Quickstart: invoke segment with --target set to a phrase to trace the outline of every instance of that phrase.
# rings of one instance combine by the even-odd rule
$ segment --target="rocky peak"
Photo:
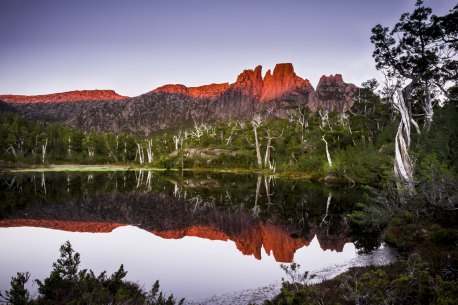
[[[259,98],[261,94],[263,85],[262,74],[262,66],[258,65],[254,70],[246,69],[242,73],[238,75],[236,82],[232,85],[234,89],[241,90],[244,95],[256,98]]]
[[[76,91],[73,91],[58,93],[42,95],[35,95],[31,96],[21,95],[0,95],[0,100],[5,102],[14,103],[37,103],[62,102],[85,101],[91,101],[114,100],[119,100],[126,99],[129,97],[118,95],[115,91],[111,90],[80,90]]]
[[[188,94],[188,88],[185,86],[181,84],[168,84],[163,86],[161,86],[152,91],[155,92],[164,92],[169,93],[184,94]]]
[[[321,109],[323,109],[329,112],[334,111],[342,113],[348,110],[353,104],[355,95],[358,89],[355,85],[343,82],[342,75],[338,74],[327,76],[323,75],[320,79],[316,90],[309,97],[308,104],[312,112]]]
[[[214,84],[206,85],[195,87],[187,87],[181,84],[175,84],[165,85],[152,91],[154,92],[163,92],[188,95],[195,98],[204,99],[215,99],[219,97],[224,91],[231,86],[227,83],[222,83],[220,84]]]
[[[262,93],[260,99],[261,102],[266,102],[282,97],[287,93],[303,88],[308,87],[312,88],[310,82],[301,78],[295,74],[293,65],[289,63],[276,64],[272,74],[269,69],[265,76],[263,83]]]
[[[320,78],[317,88],[321,86],[334,85],[344,84],[343,79],[341,74],[334,74],[336,75],[325,76],[327,75],[322,75]]]

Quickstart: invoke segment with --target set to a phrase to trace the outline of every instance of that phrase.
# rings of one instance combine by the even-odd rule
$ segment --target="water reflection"
[[[1,189],[2,204],[0,226],[5,227],[28,226],[58,229],[75,232],[109,232],[120,226],[133,225],[163,238],[181,238],[185,236],[193,236],[213,240],[233,240],[241,253],[261,259],[261,248],[265,249],[267,254],[272,253],[278,262],[292,262],[297,249],[309,244],[316,235],[322,250],[342,251],[344,245],[351,240],[351,231],[345,214],[350,210],[361,194],[346,191],[335,194],[326,188],[299,181],[276,180],[272,177],[257,175],[230,175],[183,173],[154,173],[150,171],[131,171],[127,172],[75,173],[40,173],[41,181],[37,186],[36,173],[3,175],[4,182]]]
[[[356,256],[354,244],[364,245],[365,240],[351,228],[346,215],[351,212],[355,204],[363,200],[363,191],[356,189],[340,190],[301,181],[277,179],[273,176],[179,172],[123,171],[119,172],[41,172],[0,174],[0,236],[3,242],[16,245],[0,253],[0,263],[11,269],[4,282],[15,272],[36,269],[36,277],[45,277],[56,255],[40,254],[47,243],[53,242],[50,252],[57,253],[58,245],[66,240],[57,238],[62,235],[80,242],[74,246],[83,255],[101,257],[98,266],[88,264],[89,268],[101,271],[110,267],[104,265],[107,257],[117,258],[112,271],[124,262],[133,279],[149,285],[156,279],[169,280],[171,291],[182,291],[181,296],[201,297],[234,289],[256,287],[280,280],[282,274],[277,264],[298,261],[312,271],[326,261],[327,267],[340,260],[347,260]],[[189,277],[195,277],[194,271],[185,273],[186,263],[202,269],[213,268],[215,273],[201,280],[201,286],[191,293],[176,283],[183,276],[189,287]],[[119,248],[128,247],[149,253],[149,259],[138,253],[127,253]],[[164,265],[178,264],[176,260],[180,260],[180,267],[170,275]],[[212,291],[209,286],[216,284],[218,271],[221,276],[221,287]],[[142,271],[145,267],[153,273],[146,277],[139,275]],[[27,263],[36,259],[37,266],[30,267]],[[120,245],[110,242],[114,237]],[[16,254],[25,252],[20,260]],[[196,258],[189,259],[191,251]],[[141,244],[134,243],[141,237]],[[46,231],[37,228],[56,229]],[[36,247],[30,246],[39,241]],[[328,255],[330,260],[323,260]],[[227,281],[234,281],[232,286]]]

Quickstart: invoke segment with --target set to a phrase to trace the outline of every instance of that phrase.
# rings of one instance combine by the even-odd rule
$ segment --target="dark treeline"
[[[57,261],[53,263],[53,267],[48,277],[43,280],[34,280],[38,287],[38,296],[32,298],[26,286],[30,278],[29,272],[18,272],[11,280],[11,289],[0,293],[0,302],[8,304],[18,305],[63,304],[115,304],[148,305],[166,305],[183,304],[184,299],[178,302],[174,299],[173,295],[167,296],[160,291],[159,281],[156,281],[149,291],[146,291],[136,283],[131,282],[124,279],[127,274],[122,264],[112,275],[108,276],[105,271],[99,275],[95,275],[93,271],[79,268],[80,262],[80,254],[75,251],[69,241],[60,246],[60,257]]]

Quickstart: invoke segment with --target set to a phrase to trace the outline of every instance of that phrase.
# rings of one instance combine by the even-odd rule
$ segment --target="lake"
[[[100,172],[34,172],[1,174],[0,200],[0,240],[3,246],[0,252],[0,291],[9,288],[9,279],[19,271],[30,271],[32,279],[47,277],[58,254],[59,246],[68,240],[81,255],[81,268],[89,268],[99,273],[105,270],[111,275],[122,263],[128,272],[126,279],[142,284],[147,290],[158,278],[162,290],[196,304],[244,304],[250,301],[260,301],[277,293],[283,278],[288,279],[280,265],[295,262],[301,265],[301,270],[319,274],[317,280],[334,276],[351,266],[388,263],[394,257],[389,248],[381,247],[376,238],[371,238],[352,228],[347,217],[357,203],[365,201],[366,191],[356,188],[338,189],[303,181],[283,179],[260,175],[181,172],[124,171]],[[31,290],[36,292],[36,285],[30,285]],[[361,254],[375,250],[372,254]]]

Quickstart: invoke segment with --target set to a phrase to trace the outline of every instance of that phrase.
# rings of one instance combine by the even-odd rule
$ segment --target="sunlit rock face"
[[[301,89],[309,91],[313,90],[313,88],[308,80],[305,80],[296,75],[294,71],[293,65],[289,63],[283,64],[277,64],[274,69],[272,74],[270,70],[267,71],[263,81],[263,85],[262,92],[260,99],[261,102],[268,102],[275,99],[283,97],[284,95],[297,90]]]
[[[25,95],[0,95],[0,100],[5,102],[14,103],[47,103],[83,101],[97,101],[116,100],[120,100],[129,98],[130,97],[118,95],[115,91],[111,90],[83,90],[79,91],[73,91],[58,93],[42,95],[27,96]]]
[[[172,93],[179,94],[188,95],[194,98],[200,99],[204,99],[215,100],[226,90],[230,87],[229,83],[224,83],[220,84],[214,84],[206,85],[195,87],[187,87],[183,85],[179,84],[171,85],[165,85],[152,91],[157,92]]]
[[[100,233],[108,233],[121,226],[125,226],[125,224],[115,223],[93,222],[82,222],[74,221],[58,220],[36,219],[4,219],[0,221],[0,227],[21,227],[25,226],[32,227],[38,227],[73,232]]]

